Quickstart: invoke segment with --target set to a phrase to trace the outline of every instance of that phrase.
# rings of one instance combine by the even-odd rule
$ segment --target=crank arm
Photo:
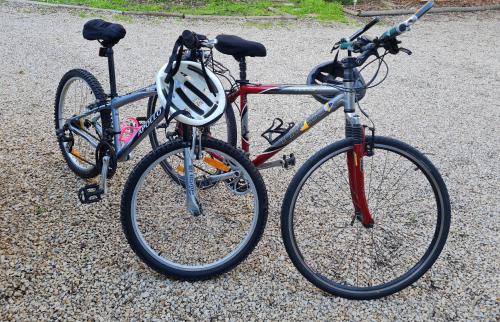
[[[110,159],[110,157],[108,156],[104,156],[103,158],[100,180],[99,187],[103,192],[104,194],[107,193],[107,182],[108,170]]]
[[[220,181],[227,180],[239,177],[241,175],[239,171],[232,171],[230,172],[221,174],[213,175],[210,176],[201,180],[200,184],[204,186],[205,185],[210,185],[216,183]]]

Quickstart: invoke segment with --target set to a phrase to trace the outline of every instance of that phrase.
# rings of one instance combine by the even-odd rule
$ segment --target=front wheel
[[[449,230],[451,213],[448,193],[444,182],[437,170],[425,156],[410,146],[394,139],[382,137],[374,137],[374,155],[363,158],[366,197],[374,223],[373,228],[365,228],[355,213],[351,197],[347,164],[347,153],[352,150],[353,140],[343,140],[320,150],[304,164],[292,180],[284,198],[281,221],[284,244],[293,263],[304,277],[321,289],[335,295],[351,299],[374,299],[392,294],[410,285],[420,278],[436,261],[444,246]]]
[[[160,146],[141,160],[130,175],[122,195],[121,208],[121,220],[126,237],[133,250],[150,267],[163,274],[176,278],[188,280],[205,279],[228,271],[246,258],[255,247],[262,235],[267,217],[267,193],[263,180],[258,171],[242,152],[224,142],[213,139],[203,138],[201,142],[202,149],[199,158],[192,158],[192,162],[197,202],[201,213],[193,214],[186,205],[186,191],[184,181],[184,148],[190,146],[178,140]],[[178,175],[173,176],[163,171],[162,163],[167,162]]]

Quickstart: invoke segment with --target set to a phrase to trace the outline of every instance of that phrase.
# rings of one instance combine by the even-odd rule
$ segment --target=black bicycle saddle
[[[83,37],[88,40],[97,40],[101,42],[103,46],[107,47],[111,47],[118,43],[121,39],[125,37],[126,31],[124,27],[120,24],[118,24],[107,22],[101,19],[92,19],[85,23],[83,30]]]
[[[252,57],[266,57],[266,49],[264,45],[260,43],[243,39],[237,36],[231,35],[219,35],[216,37],[217,41],[215,47],[218,51],[224,54],[231,55],[238,60],[241,58],[249,56]]]

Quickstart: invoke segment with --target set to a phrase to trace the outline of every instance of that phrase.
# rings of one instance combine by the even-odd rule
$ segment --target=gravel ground
[[[404,38],[405,46],[415,51],[413,56],[389,57],[391,75],[383,85],[368,92],[363,104],[377,124],[378,133],[397,137],[423,150],[440,169],[449,188],[453,210],[453,220],[448,242],[439,260],[425,277],[406,290],[384,299],[370,302],[353,302],[325,294],[304,280],[287,257],[279,234],[279,210],[286,187],[296,170],[269,169],[263,174],[269,190],[270,206],[269,220],[263,239],[251,256],[234,270],[216,279],[193,283],[174,281],[157,274],[139,261],[126,242],[119,221],[119,201],[124,182],[134,165],[149,147],[145,142],[133,161],[123,164],[110,185],[110,194],[100,204],[80,205],[75,192],[86,183],[72,175],[64,163],[53,134],[53,100],[59,79],[69,69],[79,67],[89,70],[106,84],[106,60],[97,57],[97,45],[81,38],[81,27],[91,14],[0,3],[0,95],[2,99],[0,137],[0,320],[39,320],[138,319],[189,320],[227,319],[236,320],[498,320],[500,284],[496,269],[499,265],[498,239],[500,200],[500,149],[494,139],[500,135],[500,115],[498,108],[500,62],[498,58],[500,13],[456,15],[434,15],[427,17]],[[125,23],[129,35],[115,48],[120,93],[150,83],[156,71],[165,61],[176,36],[185,28],[209,34],[232,33],[263,42],[268,47],[268,57],[249,59],[249,78],[269,82],[301,83],[312,66],[331,57],[328,53],[331,42],[354,32],[356,25],[325,25],[309,22],[270,25],[244,22],[130,18]],[[257,147],[265,145],[259,134],[277,115],[288,121],[297,121],[318,106],[310,97],[252,97],[250,118]],[[296,152],[299,166],[314,151],[341,136],[342,114],[337,113],[290,146],[286,152]],[[128,113],[139,116],[144,114],[146,104],[136,104]],[[235,68],[232,58],[219,56],[222,61]],[[387,26],[377,26],[373,31],[380,32]]]

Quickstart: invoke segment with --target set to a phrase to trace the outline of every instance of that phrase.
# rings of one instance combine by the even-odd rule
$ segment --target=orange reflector
[[[79,159],[83,159],[82,158],[79,152],[74,148],[73,147],[70,153],[74,156]]]
[[[231,169],[231,168],[222,162],[213,158],[209,157],[210,156],[205,156],[204,158],[204,162],[209,165],[221,171],[225,172],[229,172]]]
[[[184,174],[184,166],[181,164],[179,164],[176,169],[177,172],[182,175]]]

